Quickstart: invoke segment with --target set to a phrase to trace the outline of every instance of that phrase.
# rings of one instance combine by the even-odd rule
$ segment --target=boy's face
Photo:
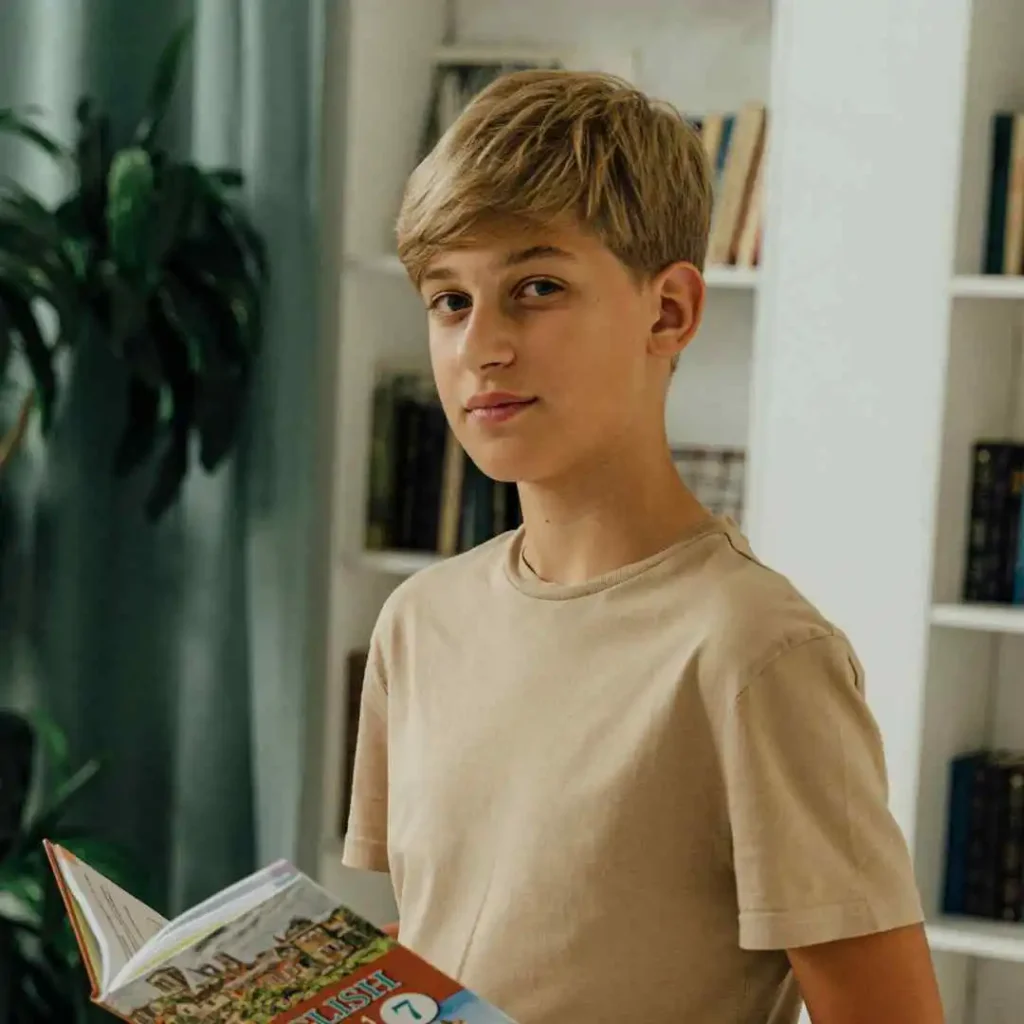
[[[600,240],[571,223],[560,223],[542,231],[521,229],[494,233],[473,246],[445,251],[426,268],[420,291],[428,309],[431,360],[439,394],[454,433],[476,465],[494,479],[524,482],[552,482],[647,445],[663,442],[664,399],[671,359],[695,334],[703,306],[704,286],[698,271],[687,263],[674,265],[641,284]]]

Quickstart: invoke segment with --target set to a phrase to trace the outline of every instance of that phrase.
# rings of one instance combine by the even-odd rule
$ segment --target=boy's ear
[[[652,354],[664,357],[674,357],[682,351],[697,332],[702,318],[705,300],[705,284],[702,276],[694,265],[684,262],[677,262],[664,269],[652,281],[653,294],[658,303],[658,317],[651,329],[649,344]]]

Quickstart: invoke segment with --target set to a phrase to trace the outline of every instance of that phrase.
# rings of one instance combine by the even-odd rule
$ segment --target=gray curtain
[[[152,3],[129,0],[3,0],[0,4],[0,106],[30,104],[44,109],[48,128],[69,139],[75,101],[85,91],[108,109],[122,132],[137,118],[158,53],[183,16],[195,15],[196,37],[168,129],[179,146],[202,162],[238,165],[246,175],[248,201],[271,254],[273,283],[267,334],[243,450],[216,478],[194,472],[181,505],[154,527],[140,514],[146,480],[114,481],[109,466],[123,406],[120,370],[102,344],[83,345],[68,368],[58,428],[47,444],[34,437],[13,473],[0,482],[0,704],[45,709],[69,731],[76,756],[100,755],[106,769],[82,815],[88,825],[125,845],[145,868],[149,896],[163,909],[176,912],[258,864],[280,855],[310,864],[309,827],[317,797],[306,766],[316,761],[316,682],[322,673],[320,631],[310,612],[320,582],[313,571],[324,531],[315,481],[321,419],[310,415],[326,358],[319,345],[317,203],[321,76],[327,10],[316,0],[204,0]],[[0,169],[51,197],[62,184],[45,160],[7,144],[0,152]]]

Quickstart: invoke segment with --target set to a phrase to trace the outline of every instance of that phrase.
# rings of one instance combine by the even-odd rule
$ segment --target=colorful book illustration
[[[133,1024],[376,1024],[513,1024],[509,1018],[361,918],[289,863],[282,860],[250,875],[169,922],[64,848],[47,842],[46,849],[85,962],[95,1003]]]

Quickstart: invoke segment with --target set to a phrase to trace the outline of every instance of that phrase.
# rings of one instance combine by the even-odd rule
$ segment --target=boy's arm
[[[911,860],[902,834],[888,808],[887,782],[881,736],[862,694],[861,668],[844,637],[824,635],[794,644],[773,659],[744,684],[727,717],[721,745],[740,915],[740,943],[744,948],[786,950],[814,1024],[942,1024],[937,986],[922,926],[923,917]]]
[[[813,1024],[942,1024],[944,1017],[923,925],[911,925],[885,932],[787,951],[791,964]]]

